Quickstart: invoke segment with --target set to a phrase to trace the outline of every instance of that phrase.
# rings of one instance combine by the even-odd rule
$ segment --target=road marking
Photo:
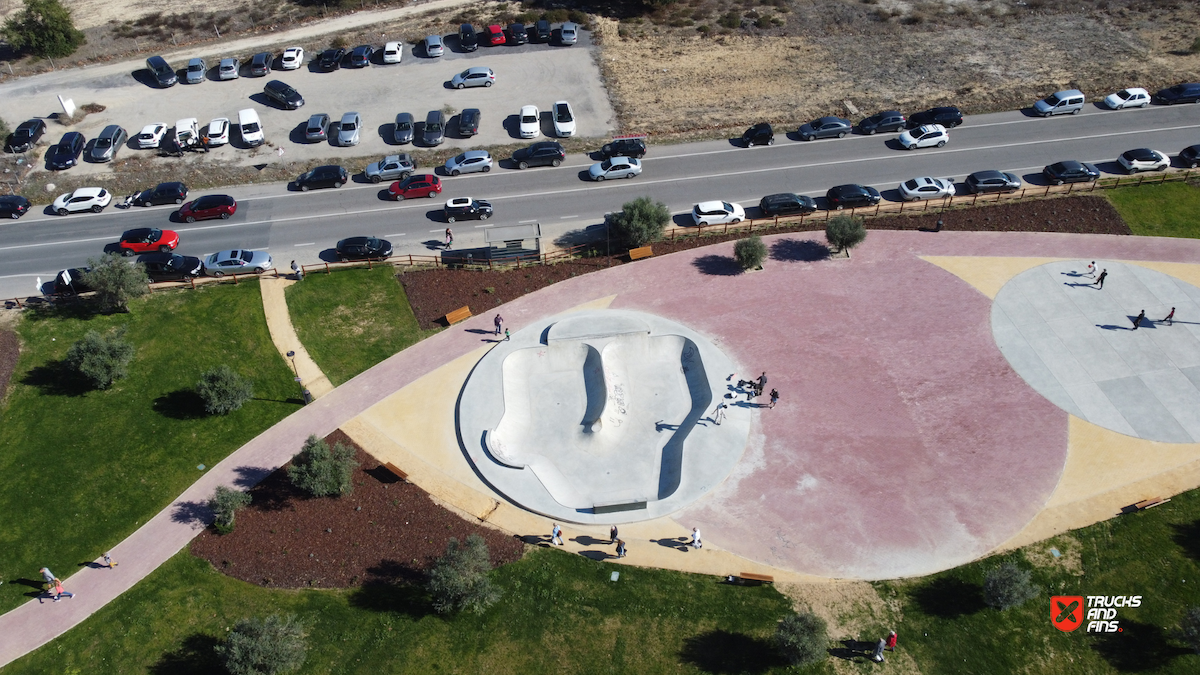
[[[532,219],[530,220],[526,220],[518,221],[518,224],[535,223],[539,221],[536,219]]]
[[[394,234],[390,234],[384,235],[387,237],[393,237],[404,236],[408,233],[392,233]]]
[[[429,232],[434,233],[440,232],[444,231],[439,229],[435,229],[433,230],[429,230]],[[448,227],[447,229],[449,229]]]
[[[309,242],[307,243],[301,243],[295,244],[292,246],[296,247],[300,247],[309,246],[315,245],[315,242]]]
[[[561,216],[560,219],[561,220],[578,218],[580,216],[576,215],[570,215],[568,216]]]
[[[479,225],[475,225],[474,228],[486,228],[493,227],[494,224],[483,224]]]

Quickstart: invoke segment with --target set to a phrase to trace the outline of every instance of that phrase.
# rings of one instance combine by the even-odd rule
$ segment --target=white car
[[[462,173],[479,172],[489,172],[493,165],[493,160],[488,151],[470,150],[448,159],[445,163],[445,171],[452,176],[457,176]]]
[[[58,215],[66,215],[73,212],[88,211],[99,213],[111,203],[112,196],[105,189],[97,187],[86,187],[77,189],[73,192],[61,195],[53,201],[52,208]]]
[[[220,80],[227,80],[238,79],[240,76],[240,61],[236,58],[222,58],[219,64],[218,75]]]
[[[574,135],[576,130],[575,116],[569,102],[565,101],[557,101],[553,107],[553,116],[555,132],[557,137],[569,137]]]
[[[614,157],[594,164],[589,168],[588,175],[594,181],[603,181],[607,179],[631,178],[642,173],[642,166],[638,159],[623,157]]]
[[[289,47],[283,51],[281,59],[281,70],[294,70],[298,69],[302,66],[304,59],[304,50],[300,47]]]
[[[540,114],[538,108],[532,105],[521,106],[519,117],[519,134],[521,138],[534,138],[540,135]]]
[[[442,39],[440,35],[428,35],[424,41],[424,46],[426,57],[435,58],[443,56],[444,52],[444,47]]]
[[[956,191],[953,181],[948,179],[941,179],[929,177],[918,177],[906,181],[899,186],[898,190],[901,197],[906,201],[911,201],[929,199],[938,199],[955,195]]]
[[[137,136],[138,147],[144,149],[157,148],[166,132],[169,127],[164,123],[155,123],[145,126]]]
[[[726,223],[733,224],[740,223],[745,217],[744,209],[739,204],[721,201],[700,202],[693,207],[692,216],[696,225],[701,226]]]
[[[1120,155],[1117,162],[1131,174],[1141,171],[1164,170],[1170,166],[1170,160],[1168,156],[1161,152],[1147,148],[1128,150]]]
[[[1108,95],[1104,100],[1104,104],[1111,110],[1117,110],[1132,107],[1146,108],[1151,101],[1151,97],[1147,90],[1142,88],[1128,88],[1121,91]]]
[[[222,117],[211,120],[206,129],[206,134],[209,139],[209,146],[212,147],[228,144],[229,140],[230,120]]]
[[[388,42],[384,45],[382,60],[383,64],[401,63],[403,51],[403,42],[393,41],[395,42]]]
[[[936,124],[932,124],[905,131],[898,138],[898,142],[906,149],[911,150],[928,147],[944,147],[948,140],[948,134],[944,126]]]

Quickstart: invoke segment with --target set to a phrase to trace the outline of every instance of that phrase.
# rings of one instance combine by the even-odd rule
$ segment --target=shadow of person
[[[591,550],[580,551],[579,555],[590,559],[594,561],[603,561],[612,558],[618,557],[603,551]]]
[[[1096,324],[1096,327],[1106,330],[1132,330],[1132,327],[1122,326],[1107,324]]]
[[[1085,283],[1087,282],[1082,283],[1064,282],[1064,286],[1079,287],[1089,287],[1094,286],[1094,283]]]
[[[587,535],[580,535],[580,536],[568,539],[582,546],[588,547],[593,546],[602,546],[615,545],[615,543],[607,539],[597,538]]]
[[[671,548],[684,552],[688,552],[691,548],[688,546],[689,538],[687,537],[678,537],[676,538],[667,538],[655,540],[654,539],[650,540],[651,543],[655,543],[662,547]]]

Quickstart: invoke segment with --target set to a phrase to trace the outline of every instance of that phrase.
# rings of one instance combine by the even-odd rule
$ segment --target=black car
[[[528,43],[528,34],[524,24],[518,23],[513,23],[508,26],[508,45],[522,45]]]
[[[18,126],[15,131],[11,134],[9,141],[9,149],[13,152],[25,152],[33,148],[47,130],[47,126],[45,121],[41,119],[30,119]]]
[[[195,277],[202,276],[202,262],[199,258],[172,253],[149,253],[138,256],[137,263],[144,265],[148,276],[154,281],[188,280]]]
[[[1015,174],[993,170],[987,170],[970,174],[965,181],[966,186],[972,193],[1013,192],[1020,188],[1021,181]]]
[[[76,165],[86,143],[83,135],[77,132],[67,132],[60,140],[58,144],[52,147],[47,153],[47,164],[52,169],[63,170]]]
[[[296,180],[297,187],[303,192],[313,188],[339,188],[348,182],[348,172],[344,167],[333,165],[325,165],[301,174]]]
[[[134,200],[134,205],[145,206],[168,204],[182,204],[186,199],[188,192],[187,186],[180,182],[168,182],[160,184],[153,189],[144,191],[137,195]]]
[[[1065,183],[1088,182],[1094,181],[1100,177],[1100,172],[1094,165],[1075,161],[1062,161],[1047,166],[1043,169],[1043,173],[1050,182],[1056,185],[1061,185]]]
[[[562,145],[557,142],[548,141],[534,143],[526,148],[520,149],[513,153],[512,160],[519,169],[525,169],[531,166],[541,166],[550,165],[556,167],[560,165],[565,158],[566,153]]]
[[[322,52],[317,61],[319,68],[326,71],[338,70],[345,56],[345,49],[337,48],[331,48]]]
[[[963,121],[963,114],[958,108],[951,106],[946,107],[937,107],[924,111],[916,113],[909,118],[907,122],[909,128],[915,128],[926,125],[935,124],[940,124],[948,129],[961,125]]]
[[[765,216],[772,216],[799,213],[811,213],[817,209],[816,203],[811,197],[790,193],[780,193],[764,196],[760,201],[760,209]]]
[[[291,86],[281,81],[273,80],[267,83],[264,87],[264,93],[269,99],[274,101],[287,110],[294,110],[303,106],[305,102],[302,96]]]
[[[824,138],[843,138],[851,132],[853,126],[850,120],[833,116],[824,116],[800,126],[797,132],[801,140],[806,141]]]
[[[827,191],[826,197],[829,208],[837,210],[876,205],[881,199],[880,193],[873,187],[854,184],[847,184],[833,187]]]
[[[543,43],[547,43],[551,40],[552,32],[551,24],[548,20],[542,19],[536,22],[535,30],[538,41]]]
[[[83,282],[83,278],[85,274],[91,271],[90,267],[82,268],[71,268],[60,271],[56,276],[54,283],[54,294],[77,294],[92,291],[92,287]]]
[[[339,260],[344,262],[353,259],[384,259],[391,256],[393,250],[392,245],[389,241],[373,237],[359,236],[361,237],[352,237],[338,241],[336,248],[336,254]]]
[[[905,129],[907,122],[906,117],[899,111],[891,110],[889,111],[883,111],[862,120],[859,125],[860,132],[867,135],[872,135],[878,132],[895,132]]]
[[[746,130],[742,136],[741,140],[744,147],[749,147],[753,145],[772,145],[774,141],[773,129],[769,123],[764,122],[756,124]]]
[[[31,206],[31,202],[25,197],[18,195],[10,195],[8,196],[0,196],[0,216],[6,216],[14,220],[19,218],[27,212]]]
[[[609,158],[618,156],[636,158],[640,159],[647,153],[647,147],[644,139],[640,138],[623,138],[621,139],[616,139],[612,142],[604,145],[601,150],[601,155],[605,158]]]
[[[481,110],[473,108],[469,108],[463,110],[460,114],[458,131],[461,136],[472,136],[477,134],[479,130],[481,117]]]
[[[1179,157],[1180,162],[1185,166],[1189,168],[1197,168],[1200,164],[1200,144],[1187,147],[1180,152]]]
[[[265,76],[271,72],[271,63],[273,59],[273,55],[268,52],[256,53],[252,58],[249,70],[250,76]]]
[[[1182,83],[1159,91],[1152,96],[1152,101],[1159,104],[1192,103],[1200,103],[1200,83]]]
[[[362,68],[370,65],[370,60],[374,52],[374,48],[369,45],[361,45],[354,48],[349,57],[349,67]]]
[[[466,198],[455,198],[447,202],[444,208],[444,218],[447,223],[453,223],[457,220],[470,219],[486,220],[493,215],[493,206],[489,201]]]
[[[164,58],[156,55],[148,58],[146,62],[147,68],[151,73],[158,87],[163,88],[174,86],[177,82],[177,76],[174,70]]]
[[[459,29],[459,44],[463,51],[472,52],[477,50],[478,46],[478,35],[472,24],[462,24]]]

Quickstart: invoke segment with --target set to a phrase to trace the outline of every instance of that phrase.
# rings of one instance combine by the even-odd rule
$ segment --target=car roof
[[[1150,158],[1156,158],[1160,154],[1158,152],[1148,148],[1140,148],[1127,151],[1123,154],[1135,159]]]
[[[531,144],[529,147],[530,150],[537,150],[547,148],[553,148],[557,150],[562,150],[562,146],[558,142],[552,141],[541,141]]]
[[[982,170],[984,171],[973,172],[969,177],[978,180],[994,178],[1004,178],[1005,174],[998,170]]]
[[[562,26],[563,31],[568,29],[568,28],[572,30],[576,30],[578,26],[573,22],[565,22]]]
[[[35,118],[26,121],[17,127],[18,130],[23,129],[31,128],[35,128],[41,126],[45,126],[44,120]]]
[[[442,41],[442,37],[439,35],[430,35],[425,38],[425,41],[429,44],[440,44]]]
[[[455,207],[468,206],[474,201],[473,198],[467,197],[455,197],[447,200],[446,205],[448,207]]]
[[[913,133],[926,133],[936,131],[946,132],[945,127],[939,124],[929,124],[927,125],[923,125],[914,130]]]
[[[864,186],[857,184],[842,184],[834,187],[830,189],[830,192],[843,193],[848,193],[852,192],[856,193],[867,192],[867,190]]]
[[[253,57],[253,61],[260,61],[265,58],[269,60],[273,55],[269,52],[262,52],[256,53]]]
[[[694,208],[698,210],[707,212],[712,211],[724,211],[725,207],[724,202],[719,200],[715,201],[708,201],[697,203]]]
[[[312,170],[315,172],[328,172],[335,171],[339,173],[345,171],[345,169],[338,165],[323,165],[317,167]]]
[[[192,201],[194,202],[202,200],[215,201],[226,205],[236,203],[233,197],[229,195],[219,194],[211,194],[209,195],[203,195]]]
[[[160,129],[165,129],[167,125],[164,123],[152,123],[147,125],[143,128],[141,133],[153,133]]]
[[[338,242],[339,246],[365,245],[374,237],[362,236],[352,236],[344,239]]]
[[[222,67],[235,64],[238,60],[232,57],[221,58],[220,64]]]
[[[357,112],[348,112],[343,114],[341,118],[342,123],[354,121],[359,116]]]
[[[530,113],[536,113],[538,110],[536,106],[532,105],[523,105],[520,110],[520,114],[523,116]]]
[[[465,72],[469,74],[482,72],[490,74],[492,72],[489,67],[479,66],[468,68]]]
[[[414,118],[412,114],[407,112],[402,112],[397,115],[397,122],[408,121],[406,122],[412,123]]]

